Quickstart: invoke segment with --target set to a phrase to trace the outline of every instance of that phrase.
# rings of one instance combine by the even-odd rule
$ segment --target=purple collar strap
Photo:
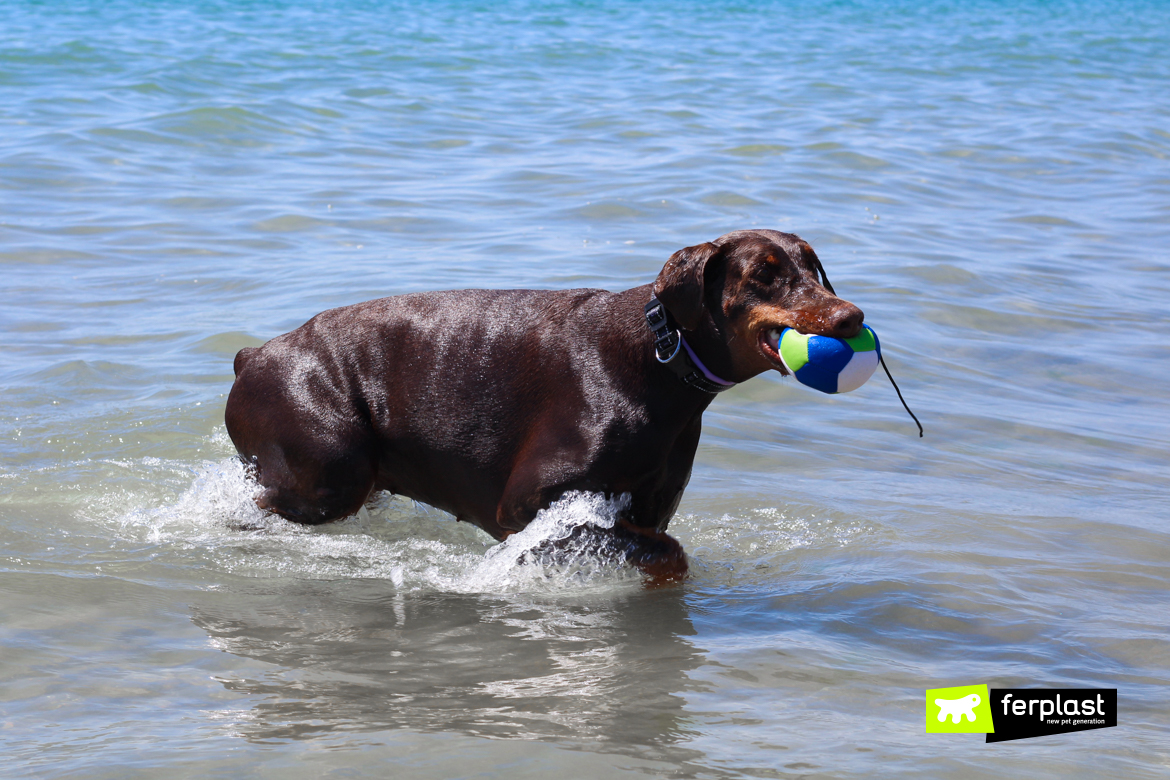
[[[680,333],[679,336],[682,345],[690,359],[706,378],[713,382],[726,388],[733,387],[736,383],[727,381],[713,374],[701,361]]]

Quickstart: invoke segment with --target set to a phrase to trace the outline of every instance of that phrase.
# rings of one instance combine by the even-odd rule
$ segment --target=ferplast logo
[[[1117,689],[989,689],[985,684],[926,690],[926,733],[985,733],[987,742],[999,742],[1113,727],[1117,727]]]
[[[994,733],[994,723],[990,706],[990,697],[987,685],[971,685],[947,688],[926,690],[926,733]]]

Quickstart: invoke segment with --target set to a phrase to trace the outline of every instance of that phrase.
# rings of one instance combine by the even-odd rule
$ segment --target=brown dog
[[[330,310],[260,347],[241,350],[235,360],[236,379],[226,405],[226,427],[241,456],[254,465],[261,486],[258,505],[298,523],[320,524],[354,514],[375,490],[387,490],[441,508],[501,539],[524,528],[540,510],[570,490],[630,496],[610,540],[641,569],[662,578],[685,574],[686,556],[665,530],[687,484],[700,435],[702,414],[718,391],[771,369],[786,373],[777,351],[778,330],[788,325],[802,332],[846,338],[859,333],[862,310],[832,294],[813,249],[794,234],[747,229],[674,253],[654,283],[617,293],[593,289],[561,291],[469,290],[402,295]]]

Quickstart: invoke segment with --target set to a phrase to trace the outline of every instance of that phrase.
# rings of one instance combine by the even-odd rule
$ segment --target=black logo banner
[[[995,731],[986,735],[986,743],[1030,738],[1049,735],[1117,726],[1117,689],[1025,689],[990,689],[990,707]]]

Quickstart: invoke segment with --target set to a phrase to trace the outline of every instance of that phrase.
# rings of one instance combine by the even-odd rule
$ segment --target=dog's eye
[[[751,275],[753,280],[761,284],[770,286],[776,280],[776,272],[770,265],[758,265],[754,267]]]

